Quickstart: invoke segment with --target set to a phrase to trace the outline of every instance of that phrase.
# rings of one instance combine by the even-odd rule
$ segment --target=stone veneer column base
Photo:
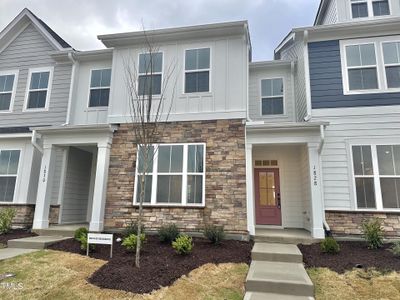
[[[394,237],[400,237],[400,213],[365,212],[343,211],[326,211],[326,220],[330,227],[333,234],[339,236],[358,236],[362,235],[361,225],[364,220],[373,218],[377,218],[382,220],[383,226],[385,232],[385,236],[389,238]]]

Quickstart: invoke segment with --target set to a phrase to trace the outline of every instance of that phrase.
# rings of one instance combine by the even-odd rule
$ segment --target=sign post
[[[88,233],[87,240],[87,256],[89,256],[89,248],[90,244],[110,245],[110,258],[112,258],[113,246],[113,234],[102,234],[92,233]]]

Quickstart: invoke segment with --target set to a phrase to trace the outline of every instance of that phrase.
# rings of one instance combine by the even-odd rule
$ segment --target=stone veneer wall
[[[245,127],[241,119],[233,120],[200,121],[167,123],[162,135],[158,137],[159,143],[206,143],[206,203],[205,208],[165,207],[144,208],[144,222],[147,230],[155,230],[164,224],[175,223],[182,231],[199,231],[207,224],[223,225],[228,233],[247,234],[246,199],[245,141]],[[110,163],[105,214],[105,228],[109,230],[121,229],[132,220],[136,220],[138,213],[138,208],[133,206],[134,181],[136,158],[136,145],[133,144],[132,125],[123,124],[114,135]]]
[[[0,210],[4,208],[12,208],[16,210],[16,215],[11,225],[15,228],[31,228],[33,224],[35,205],[33,204],[11,204],[9,205],[0,205]],[[58,219],[60,206],[56,205],[52,205],[50,208],[49,219],[50,224],[58,224]]]
[[[331,228],[333,234],[338,236],[355,235],[361,235],[361,224],[365,219],[378,218],[382,220],[386,238],[387,237],[400,237],[400,213],[394,213],[352,212],[346,212],[326,211],[326,220]]]

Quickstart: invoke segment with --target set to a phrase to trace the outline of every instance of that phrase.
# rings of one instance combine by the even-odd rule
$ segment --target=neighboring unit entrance
[[[255,190],[256,212],[256,225],[282,225],[281,210],[281,197],[280,190],[279,169],[255,169]]]

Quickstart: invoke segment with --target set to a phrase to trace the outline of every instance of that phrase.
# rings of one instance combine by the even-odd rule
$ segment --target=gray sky
[[[146,29],[150,29],[228,21],[249,20],[253,50],[253,61],[272,59],[273,50],[293,27],[298,27],[312,25],[320,0],[168,0],[29,0],[0,0],[0,25],[1,31],[25,6],[32,11],[75,48],[79,50],[86,50],[103,48],[102,44],[97,40],[97,35],[102,34],[141,30],[143,21]]]

